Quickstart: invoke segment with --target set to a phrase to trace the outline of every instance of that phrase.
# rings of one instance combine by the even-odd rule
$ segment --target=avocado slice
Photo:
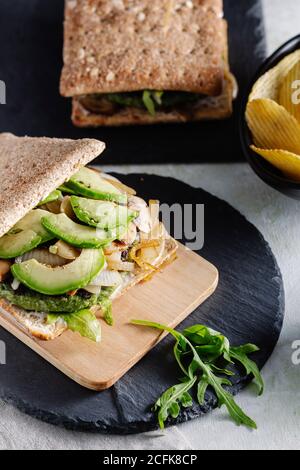
[[[18,264],[14,264],[11,268],[13,275],[22,283],[31,289],[40,293],[48,295],[58,295],[87,286],[90,282],[105,266],[105,257],[102,249],[88,249],[82,251],[78,258],[74,261],[66,265],[59,267],[51,267],[40,263],[34,259],[29,260]]]
[[[42,219],[42,223],[45,228],[56,237],[78,248],[98,248],[107,244],[116,239],[119,231],[122,235],[127,229],[123,227],[113,230],[107,231],[100,229],[93,228],[73,222],[66,214],[52,214]]]
[[[41,237],[31,230],[24,231],[20,230],[20,232],[5,235],[0,238],[0,258],[4,259],[8,259],[17,257],[22,255],[38,246],[41,242]]]
[[[54,238],[41,224],[41,219],[50,213],[41,209],[36,209],[31,211],[22,219],[6,234],[0,238],[0,258],[6,259],[13,258],[20,256],[30,251],[39,245]]]
[[[43,243],[53,239],[54,238],[43,226],[41,222],[43,217],[49,215],[49,212],[41,209],[35,209],[30,211],[27,215],[18,222],[9,233],[20,229],[24,231],[31,230],[41,237]]]
[[[38,207],[51,202],[55,201],[61,197],[62,195],[61,191],[59,190],[55,190],[49,194],[45,199],[41,200],[39,204],[37,205]]]
[[[92,199],[96,199],[110,201],[120,203],[127,203],[127,195],[114,186],[108,181],[101,177],[101,174],[91,169],[83,167],[65,183],[65,186],[76,192],[76,194],[84,196]]]
[[[64,184],[60,186],[59,189],[62,193],[64,193],[74,195],[76,194],[76,192],[69,188]]]
[[[138,216],[137,212],[130,210],[125,206],[118,205],[112,202],[88,199],[75,196],[71,196],[70,200],[74,213],[79,220],[93,227],[97,227],[103,229],[113,229],[119,226],[128,226],[129,223]]]

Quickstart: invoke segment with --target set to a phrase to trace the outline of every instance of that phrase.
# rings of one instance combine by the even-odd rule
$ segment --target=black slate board
[[[62,65],[62,44],[63,0],[0,0],[0,79],[7,83],[7,105],[0,106],[0,130],[13,132],[17,135],[24,135],[77,138],[92,137],[104,140],[108,146],[103,163],[129,163],[231,161],[243,159],[238,136],[237,117],[240,99],[236,101],[234,118],[226,121],[201,123],[182,125],[162,125],[158,126],[112,129],[77,129],[70,122],[70,100],[60,97],[58,90],[60,73]],[[229,23],[229,35],[230,59],[232,70],[238,81],[242,93],[259,65],[265,57],[265,39],[261,4],[261,0],[224,0],[225,16]]]
[[[201,189],[195,189],[174,179],[142,175],[130,175],[122,178],[126,183],[134,187],[141,196],[157,198],[167,203],[193,204],[205,203],[205,246],[199,253],[217,266],[220,272],[220,282],[215,294],[186,319],[179,328],[201,322],[226,334],[234,345],[251,342],[262,348],[255,358],[260,368],[264,365],[275,347],[281,330],[284,312],[284,295],[281,274],[270,248],[257,229],[232,207]],[[7,344],[7,365],[0,367],[0,396],[25,412],[42,420],[71,429],[111,433],[134,433],[156,429],[156,420],[151,410],[151,406],[159,395],[176,381],[180,375],[174,361],[171,346],[173,338],[167,337],[110,389],[99,393],[88,391],[70,380],[7,332],[0,328],[0,339]],[[209,394],[203,407],[194,404],[193,408],[185,410],[173,424],[198,417],[214,408],[217,404],[213,394]],[[232,388],[232,393],[237,393],[248,381],[240,369]]]

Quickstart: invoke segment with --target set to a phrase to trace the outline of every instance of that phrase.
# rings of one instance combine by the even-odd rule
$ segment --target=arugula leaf
[[[164,105],[163,104],[162,98],[164,94],[164,92],[162,91],[152,91],[152,95],[155,102],[160,106]]]
[[[252,374],[254,378],[254,382],[256,383],[258,390],[258,395],[261,396],[264,391],[264,383],[261,375],[257,366],[255,362],[248,358],[247,355],[248,354],[258,351],[258,348],[254,345],[248,344],[243,346],[237,347],[230,347],[230,354],[231,358],[241,363],[244,367],[248,375]]]
[[[101,301],[101,309],[103,313],[104,317],[104,319],[108,325],[113,326],[114,322],[113,316],[112,313],[112,301],[108,298],[106,298]]]
[[[197,390],[197,399],[199,404],[202,405],[204,404],[205,400],[205,394],[207,389],[209,385],[208,379],[206,375],[204,373],[198,383]]]
[[[140,93],[132,92],[128,92],[126,93],[111,93],[104,95],[110,102],[118,104],[122,106],[129,107],[143,108],[144,104],[143,103],[142,97]]]
[[[192,388],[196,381],[198,377],[195,377],[180,384],[171,387],[165,391],[157,401],[154,406],[154,411],[158,411],[158,419],[161,430],[164,428],[164,424],[168,417],[177,418],[180,412],[180,405],[184,407],[188,407],[192,406],[192,399],[188,391]]]
[[[81,336],[85,337],[95,342],[101,342],[101,326],[94,313],[92,313],[90,309],[85,309],[74,313],[61,315],[53,314],[47,314],[47,324],[53,324],[60,318],[66,322],[69,329],[73,331],[81,334]]]
[[[146,89],[143,93],[143,95],[142,99],[145,106],[151,116],[155,116],[155,103],[154,103],[151,91],[147,90]]]
[[[203,325],[195,325],[185,329],[182,334],[193,343],[197,351],[201,356],[207,360],[212,362],[223,354],[227,355],[229,352],[229,343],[228,339],[219,333],[214,330]],[[231,362],[229,358],[229,362]]]
[[[230,386],[232,385],[230,381],[226,379],[217,377],[213,374],[211,374],[208,379],[209,385],[211,385],[217,395],[219,408],[220,406],[225,405],[232,419],[239,425],[243,424],[253,429],[257,429],[257,425],[251,418],[247,416],[237,404],[234,399],[232,395],[221,386],[226,385]]]
[[[256,364],[246,356],[259,349],[253,345],[247,345],[236,348],[231,348],[228,339],[219,333],[202,325],[196,325],[186,329],[181,333],[166,326],[158,323],[139,320],[132,320],[132,324],[151,327],[166,331],[173,335],[176,340],[174,348],[174,356],[180,368],[185,375],[183,382],[168,389],[156,402],[155,409],[158,413],[158,419],[160,427],[164,427],[164,423],[169,416],[177,417],[184,400],[182,398],[187,391],[198,381],[197,388],[197,398],[200,405],[204,403],[206,390],[209,386],[213,389],[217,397],[219,407],[225,405],[231,418],[239,425],[244,425],[256,429],[256,423],[244,413],[242,409],[238,406],[233,397],[224,387],[232,385],[227,377],[235,374],[225,368],[221,368],[214,362],[220,358],[231,364],[233,358],[242,363],[248,373],[253,375],[260,387],[261,394],[263,389],[263,382]],[[184,406],[191,406],[192,402],[187,399]]]

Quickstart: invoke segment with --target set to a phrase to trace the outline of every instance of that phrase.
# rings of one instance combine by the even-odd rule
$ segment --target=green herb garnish
[[[257,386],[259,396],[263,393],[264,387],[263,380],[256,364],[247,355],[259,350],[255,345],[249,344],[238,347],[231,347],[228,339],[221,334],[203,325],[195,325],[186,329],[181,333],[164,325],[147,321],[133,320],[132,324],[156,328],[170,333],[176,340],[174,348],[174,356],[184,376],[181,383],[166,390],[156,402],[154,408],[158,415],[158,422],[162,429],[168,417],[176,418],[179,414],[181,407],[191,407],[193,402],[189,392],[197,383],[197,399],[200,405],[203,405],[207,388],[211,386],[217,397],[219,407],[225,405],[232,419],[239,425],[244,425],[256,429],[256,423],[244,413],[235,401],[231,393],[223,387],[232,385],[229,379],[234,373],[224,367],[223,363],[230,365],[237,361],[244,367],[248,375],[253,375]]]
[[[163,92],[145,90],[143,93],[143,97],[142,97],[144,105],[148,111],[150,115],[155,116],[156,112],[156,105],[161,106],[162,104],[162,98]]]
[[[202,98],[202,95],[195,93],[179,91],[169,91],[145,90],[144,91],[102,94],[86,95],[90,98],[87,103],[86,97],[83,101],[83,105],[92,112],[101,112],[101,100],[104,99],[111,103],[124,107],[131,107],[141,109],[146,109],[150,115],[155,116],[156,112],[161,110],[164,111],[170,110],[179,106],[183,106],[195,103]],[[64,185],[60,189],[65,192],[67,192]],[[94,107],[90,105],[94,103]],[[97,107],[99,107],[99,111],[97,111]]]
[[[47,323],[51,324],[55,323],[59,318],[65,321],[69,329],[74,332],[78,332],[81,336],[85,337],[95,342],[100,342],[101,338],[101,328],[100,324],[95,315],[90,309],[85,309],[74,313],[61,315],[53,314],[47,314]]]
[[[107,324],[111,326],[113,326],[114,322],[112,311],[112,301],[108,298],[106,298],[101,301],[101,309],[103,313],[103,317]]]

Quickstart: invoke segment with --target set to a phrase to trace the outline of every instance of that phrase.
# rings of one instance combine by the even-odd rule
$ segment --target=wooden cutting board
[[[148,282],[137,285],[113,303],[113,312],[115,320],[115,324],[112,328],[102,321],[102,343],[95,343],[69,331],[53,341],[40,341],[33,338],[17,325],[12,318],[0,315],[0,324],[11,333],[69,377],[84,387],[97,391],[109,388],[166,335],[154,329],[139,327],[129,324],[130,319],[143,319],[162,323],[172,327],[176,326],[215,291],[218,281],[218,271],[213,265],[198,255],[179,244],[178,257],[172,264],[164,268],[163,272],[157,274]]]

